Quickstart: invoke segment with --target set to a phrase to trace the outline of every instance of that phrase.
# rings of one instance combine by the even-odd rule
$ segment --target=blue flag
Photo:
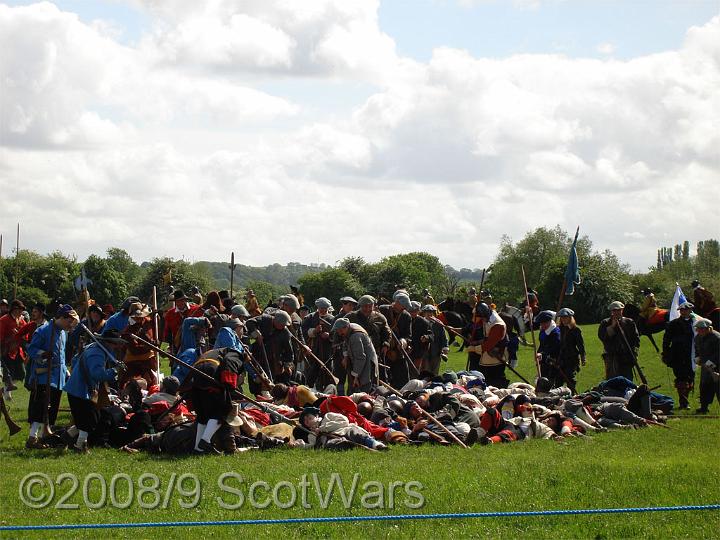
[[[581,277],[580,279],[578,258],[576,248],[579,231],[579,227],[578,226],[569,255],[567,268],[565,273],[566,289],[565,294],[569,296],[574,294],[575,285],[581,283]]]

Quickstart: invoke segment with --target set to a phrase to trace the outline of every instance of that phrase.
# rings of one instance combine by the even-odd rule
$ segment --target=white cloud
[[[27,245],[41,251],[59,248],[82,256],[119,244],[141,259],[164,255],[216,260],[242,247],[243,261],[257,264],[291,260],[332,262],[352,253],[371,259],[402,251],[425,250],[458,267],[480,267],[489,263],[504,232],[517,239],[539,225],[579,226],[600,248],[610,248],[640,269],[650,265],[668,233],[679,241],[713,236],[713,217],[720,196],[717,119],[720,108],[720,17],[689,31],[682,49],[623,61],[526,54],[500,59],[477,58],[464,51],[439,47],[426,65],[396,55],[394,41],[379,29],[376,2],[168,2],[137,0],[155,20],[151,32],[133,46],[119,44],[116,31],[98,22],[89,25],[47,3],[23,8],[0,7],[0,36],[2,91],[0,230],[9,230],[16,219],[27,220]],[[348,113],[312,114],[286,98],[259,89],[308,77],[321,79],[343,91],[346,80],[372,84],[378,90]],[[684,219],[668,219],[677,208],[693,208]]]

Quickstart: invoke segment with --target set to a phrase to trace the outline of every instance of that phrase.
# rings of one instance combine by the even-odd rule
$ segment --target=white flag
[[[676,283],[676,290],[671,303],[669,314],[669,322],[679,317],[680,315],[678,308],[682,303],[686,302],[686,298],[681,289],[678,283]]]
[[[676,283],[676,290],[672,300],[669,312],[669,322],[681,316],[680,315],[678,307],[682,304],[687,301],[678,283]],[[695,353],[695,345],[694,338],[691,348],[691,358],[690,360],[693,371],[695,371],[697,367],[694,361]],[[693,337],[697,334],[693,324]],[[696,317],[692,317],[693,322]]]

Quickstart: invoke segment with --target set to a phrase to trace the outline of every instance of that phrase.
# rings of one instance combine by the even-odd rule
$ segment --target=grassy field
[[[704,504],[720,503],[720,466],[717,461],[720,419],[670,419],[670,429],[655,428],[607,433],[566,442],[534,441],[469,449],[432,447],[394,447],[387,453],[282,450],[243,453],[236,456],[174,459],[144,454],[126,455],[114,450],[94,449],[90,455],[82,457],[58,451],[24,451],[25,432],[8,441],[6,429],[1,427],[0,525],[256,519],[317,516],[508,511]],[[590,516],[566,516],[389,522],[246,526],[246,531],[225,527],[50,532],[52,538],[126,537],[145,538],[162,534],[171,538],[228,537],[245,533],[281,537],[346,537],[387,538],[492,536],[546,538],[609,538],[638,537],[711,538],[719,536],[720,511]],[[22,479],[30,472],[42,472],[55,481],[63,473],[75,474],[79,480],[77,491],[64,502],[78,508],[56,508],[62,496],[71,492],[71,480],[61,480],[49,507],[34,510],[21,503],[19,488]],[[304,508],[299,494],[296,504],[284,510],[273,504],[261,510],[249,506],[248,486],[259,479],[272,486],[287,480],[299,490],[304,475],[311,482]],[[639,360],[652,386],[662,385],[658,391],[672,395],[672,377],[644,337]],[[578,389],[589,388],[603,377],[596,326],[583,326],[588,348],[588,366],[580,372]],[[315,474],[324,492],[334,473],[340,476],[347,491],[358,473],[357,493],[347,508],[337,489],[324,510],[310,475]],[[130,502],[126,477],[115,484],[116,501],[108,498],[100,509],[88,507],[103,499],[100,480],[87,475],[100,474],[108,486],[114,474],[127,474],[135,484],[134,497]],[[187,477],[183,485],[185,496],[175,487],[164,502],[173,474],[176,479],[185,473],[197,476],[202,495],[192,508],[182,508],[180,503],[193,503],[194,481]],[[142,508],[137,498],[140,475],[153,472],[162,482],[156,493],[146,493],[140,501],[155,508]],[[239,502],[239,497],[218,487],[218,477],[231,471],[243,476],[225,481],[225,485],[241,488],[247,501],[238,509],[226,509],[220,506]],[[418,499],[397,488],[390,505],[390,482],[421,482],[422,508],[410,508]],[[519,370],[530,380],[533,373],[530,348],[522,348]],[[23,418],[27,395],[19,390],[11,410],[16,420]],[[465,356],[453,352],[448,366],[458,369],[465,365]],[[280,485],[279,503],[289,503],[293,488]],[[373,490],[376,496],[366,499],[382,508],[365,510],[359,502]],[[23,538],[48,537],[48,533],[23,533]],[[22,536],[15,532],[0,533],[0,537],[14,538]],[[83,496],[83,482],[87,481],[87,503]],[[710,414],[718,414],[718,404],[713,404]],[[380,483],[367,488],[365,482]]]

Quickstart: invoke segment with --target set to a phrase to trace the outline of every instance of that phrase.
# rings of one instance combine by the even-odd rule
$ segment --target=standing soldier
[[[0,318],[0,348],[2,364],[2,375],[5,382],[4,395],[5,399],[12,399],[11,391],[17,389],[12,380],[24,381],[25,377],[24,363],[25,359],[25,352],[21,346],[22,342],[23,329],[27,324],[22,314],[26,306],[18,299],[12,301],[9,312]]]
[[[252,289],[248,289],[246,296],[246,303],[245,307],[249,313],[250,317],[256,317],[262,313],[256,295]]]
[[[131,378],[140,377],[146,380],[148,387],[159,384],[155,372],[155,352],[136,338],[137,337],[155,344],[154,326],[150,314],[150,308],[140,303],[133,303],[130,310],[127,328],[123,330],[122,337],[127,343],[127,348],[124,357],[126,367],[119,380],[118,385],[121,389]]]
[[[435,317],[437,309],[434,305],[428,304],[422,308],[422,315],[430,322],[433,339],[428,352],[428,360],[422,364],[421,370],[430,372],[436,376],[439,374],[439,368],[441,360],[447,361],[449,351],[447,335],[443,326]]]
[[[424,317],[420,315],[421,306],[419,302],[415,301],[411,301],[411,307],[409,311],[412,319],[411,326],[411,358],[419,372],[423,365],[427,365],[429,361],[429,352],[434,338],[430,322]]]
[[[73,358],[72,373],[64,387],[73,417],[75,428],[68,429],[68,435],[74,436],[77,429],[77,439],[73,447],[74,451],[80,453],[88,453],[88,436],[97,429],[100,417],[100,411],[96,405],[96,398],[99,385],[108,382],[114,381],[117,375],[115,367],[108,367],[113,361],[102,348],[95,342],[89,344]],[[115,354],[123,348],[126,343],[120,336],[119,332],[113,330],[98,338],[101,343]]]
[[[558,313],[560,323],[559,326],[561,334],[560,359],[560,366],[568,379],[568,385],[574,394],[576,391],[576,374],[580,369],[580,365],[586,366],[586,354],[582,332],[575,322],[573,310],[568,308],[561,308]]]
[[[411,326],[412,318],[408,312],[411,307],[410,297],[402,291],[397,291],[393,296],[393,304],[379,306],[379,310],[386,318],[391,332],[390,336],[391,342],[386,357],[389,363],[392,385],[396,388],[401,388],[409,381],[409,371],[404,352],[408,347],[411,336]]]
[[[351,296],[345,296],[340,299],[340,309],[336,317],[347,317],[349,313],[355,310],[358,302]]]
[[[675,386],[677,390],[679,399],[679,408],[685,410],[689,409],[689,394],[694,388],[693,352],[694,332],[693,328],[694,318],[692,311],[694,307],[690,302],[684,302],[678,308],[680,313],[679,317],[668,323],[663,338],[662,360],[665,364],[673,369]]]
[[[431,294],[430,293],[428,288],[422,290],[422,305],[424,306],[429,305],[436,306],[436,304],[435,300]]]
[[[342,317],[335,320],[332,328],[346,343],[348,370],[350,375],[348,392],[371,392],[374,388],[379,375],[377,356],[371,340],[364,328],[355,323],[351,323],[347,318]]]
[[[330,331],[332,327],[333,318],[329,311],[332,306],[330,300],[324,297],[320,297],[315,301],[316,311],[309,315],[303,320],[302,328],[306,341],[315,355],[327,365],[332,358],[333,354],[333,345],[331,340]],[[309,387],[315,387],[317,382],[317,388],[322,389],[332,382],[326,377],[325,371],[321,372],[319,365],[313,359],[306,359],[307,364],[305,370],[305,384]],[[339,384],[343,384],[344,376]]]
[[[166,311],[164,318],[164,331],[163,340],[167,342],[173,352],[180,350],[182,339],[182,324],[185,318],[189,316],[196,316],[197,304],[187,302],[188,298],[183,291],[178,289],[173,291],[173,307]]]
[[[36,331],[28,348],[31,373],[29,379],[31,390],[28,406],[28,419],[31,424],[30,433],[26,443],[26,448],[45,448],[44,444],[39,439],[50,432],[50,426],[54,424],[56,419],[66,375],[65,350],[68,333],[79,321],[79,317],[70,305],[63,305],[58,310],[53,320]],[[50,361],[50,370],[47,369]],[[48,396],[48,385],[50,392]]]
[[[700,390],[700,408],[696,410],[696,414],[707,414],[709,406],[715,397],[720,401],[720,333],[714,330],[710,320],[698,318],[694,324],[697,334],[695,338],[695,346],[696,362],[700,367],[701,371]]]
[[[470,339],[471,346],[467,347],[470,369],[480,371],[483,375],[487,384],[501,388],[506,388],[509,382],[505,375],[505,366],[504,357],[507,344],[507,333],[505,324],[501,317],[485,303],[478,303],[475,309],[476,319],[473,324],[465,329],[464,334]]]
[[[350,313],[347,318],[353,323],[358,324],[364,328],[368,334],[372,342],[378,358],[380,362],[386,365],[386,356],[389,350],[392,339],[387,319],[383,314],[375,310],[376,299],[370,295],[363,295],[358,300],[358,309]],[[383,380],[387,380],[388,374],[383,371]]]
[[[276,310],[272,313],[266,313],[248,320],[246,326],[250,338],[255,340],[253,347],[253,355],[261,362],[265,364],[265,369],[270,369],[274,382],[288,383],[293,372],[294,356],[289,327],[291,323],[290,317],[284,310]],[[251,391],[255,393],[255,389],[251,387]]]
[[[546,310],[541,312],[534,318],[534,325],[539,328],[539,343],[537,356],[541,372],[541,377],[547,378],[551,383],[553,387],[561,387],[565,381],[558,368],[561,348],[561,333],[554,320],[555,314],[551,311]]]
[[[608,306],[612,316],[601,321],[598,330],[598,336],[604,347],[603,359],[605,363],[605,378],[609,379],[618,376],[622,376],[633,381],[633,368],[640,343],[638,330],[633,320],[623,316],[624,303],[618,301],[614,301]]]

